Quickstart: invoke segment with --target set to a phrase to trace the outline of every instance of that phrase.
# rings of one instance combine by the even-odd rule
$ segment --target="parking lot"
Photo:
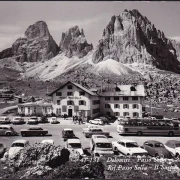
[[[30,144],[32,144],[36,142],[41,142],[42,140],[49,139],[53,139],[55,143],[55,145],[59,145],[64,146],[64,140],[62,137],[62,130],[65,128],[72,128],[76,136],[80,138],[83,148],[89,148],[90,140],[84,136],[82,132],[82,128],[86,128],[89,124],[87,123],[79,125],[80,124],[75,124],[71,121],[73,120],[68,120],[60,119],[60,124],[49,124],[51,123],[35,125],[36,126],[40,126],[44,129],[47,129],[49,133],[48,134],[50,135],[44,136],[38,136],[22,137],[21,135],[17,136],[0,136],[0,142],[4,143],[7,147],[10,147],[13,141],[20,139],[24,139],[29,140]],[[157,140],[163,143],[164,143],[168,140],[176,140],[180,139],[180,137],[173,137],[163,136],[165,137],[159,136],[138,136],[134,135],[128,136],[121,136],[117,133],[116,128],[117,124],[115,121],[115,123],[108,125],[99,125],[99,127],[101,127],[105,130],[109,132],[110,134],[109,140],[112,141],[116,141],[122,139],[122,138],[127,139],[135,140],[139,145],[141,145],[147,140]],[[21,129],[25,129],[30,127],[31,125],[26,124],[20,125],[10,125],[19,133]]]

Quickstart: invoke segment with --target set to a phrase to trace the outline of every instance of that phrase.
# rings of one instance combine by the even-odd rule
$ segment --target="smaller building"
[[[27,116],[34,115],[38,116],[38,115],[42,116],[40,115],[51,115],[53,111],[52,104],[48,103],[38,102],[32,102],[28,103],[20,104],[18,106],[18,112],[21,116],[22,114]]]

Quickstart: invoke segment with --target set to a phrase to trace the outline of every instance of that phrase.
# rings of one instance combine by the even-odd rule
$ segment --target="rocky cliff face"
[[[58,54],[59,50],[58,46],[57,45],[50,34],[47,26],[45,22],[41,21],[39,21],[34,24],[29,26],[26,31],[25,33],[25,37],[23,38],[19,38],[13,43],[12,48],[9,48],[9,52],[7,49],[3,54],[3,50],[0,54],[0,59],[13,56],[16,57],[16,60],[22,62],[31,62],[44,61],[50,59]]]
[[[180,63],[180,42],[179,42],[175,40],[171,40],[171,42],[173,46],[176,51],[177,58]]]
[[[77,57],[81,58],[87,55],[87,53],[93,49],[93,48],[92,44],[88,44],[86,39],[84,33],[83,29],[80,31],[78,26],[77,26],[70,28],[66,33],[62,33],[62,37],[59,47],[60,45],[60,50],[63,52],[65,52],[65,55],[70,58],[70,57],[75,56],[79,56]]]
[[[136,9],[131,11],[125,10],[121,15],[112,17],[109,23],[106,27],[103,32],[103,36],[98,45],[93,55],[93,62],[96,63],[103,61],[107,59],[113,59],[122,63],[129,63],[127,64],[136,63],[141,63],[154,66],[160,69],[168,70],[180,73],[180,64],[178,60],[177,61],[177,56],[176,51],[172,44],[170,40],[165,37],[164,33],[156,29],[154,25],[145,17],[140,14]]]

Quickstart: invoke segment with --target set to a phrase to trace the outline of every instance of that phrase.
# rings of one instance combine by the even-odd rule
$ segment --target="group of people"
[[[79,122],[77,123],[82,124],[83,121],[80,115],[79,117],[77,116],[73,116],[73,122],[75,123]]]

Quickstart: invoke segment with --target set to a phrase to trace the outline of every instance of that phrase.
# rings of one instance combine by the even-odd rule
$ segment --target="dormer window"
[[[84,96],[85,94],[85,92],[83,90],[81,93],[80,91],[80,96]]]
[[[68,85],[67,88],[69,89],[73,89],[72,85]]]
[[[116,86],[115,91],[121,91],[121,89],[120,88]]]
[[[131,86],[130,89],[132,91],[136,91],[136,88],[133,86]]]

